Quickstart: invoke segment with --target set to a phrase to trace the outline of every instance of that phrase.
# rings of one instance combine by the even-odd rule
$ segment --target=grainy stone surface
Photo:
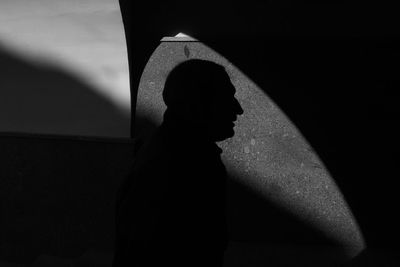
[[[218,144],[223,150],[223,160],[231,176],[250,187],[272,202],[293,214],[303,221],[314,226],[345,247],[350,256],[357,254],[366,246],[357,223],[342,194],[319,158],[298,130],[284,114],[257,85],[250,80],[226,59],[200,42],[162,42],[149,61],[143,73],[138,93],[137,112],[140,116],[150,118],[158,125],[162,122],[162,116],[166,108],[161,95],[166,77],[171,69],[180,62],[193,58],[209,60],[225,66],[237,91],[236,96],[244,110],[244,114],[238,118],[235,128],[235,137]]]

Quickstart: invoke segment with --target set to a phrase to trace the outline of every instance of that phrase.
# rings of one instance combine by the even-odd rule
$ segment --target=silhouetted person
[[[222,150],[214,143],[234,136],[234,122],[243,111],[235,96],[235,89],[223,67],[212,62],[200,60],[188,60],[173,69],[167,79],[163,93],[163,98],[167,107],[162,124],[151,138],[139,150],[130,175],[122,185],[118,195],[117,206],[117,234],[114,266],[222,266],[224,251],[227,245],[227,231],[225,211],[226,171],[220,156]]]

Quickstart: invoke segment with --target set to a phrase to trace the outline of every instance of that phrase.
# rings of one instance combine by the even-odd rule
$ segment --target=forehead
[[[235,94],[236,90],[236,89],[232,83],[230,76],[229,77],[228,73],[225,73],[222,78],[217,80],[219,81],[216,81],[215,85],[218,87],[217,92],[219,92],[223,94],[227,94],[231,95]]]

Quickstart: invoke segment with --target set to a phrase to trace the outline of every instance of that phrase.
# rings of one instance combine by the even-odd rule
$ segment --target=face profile
[[[186,61],[180,64],[172,70],[166,81],[163,93],[163,98],[167,106],[167,110],[164,116],[164,121],[174,120],[182,126],[195,131],[199,134],[204,135],[214,142],[221,141],[234,136],[234,123],[237,119],[237,116],[243,114],[243,110],[235,96],[235,88],[232,84],[228,75],[224,67],[215,63],[208,61],[195,59]]]
[[[243,110],[237,99],[235,97],[235,88],[232,84],[227,73],[224,78],[220,80],[224,83],[214,85],[213,91],[217,92],[212,99],[213,103],[212,107],[212,111],[208,121],[209,121],[208,128],[211,130],[210,135],[212,135],[214,141],[221,141],[227,138],[233,137],[234,133],[233,127],[235,126],[235,121],[237,120],[237,116],[243,114]]]

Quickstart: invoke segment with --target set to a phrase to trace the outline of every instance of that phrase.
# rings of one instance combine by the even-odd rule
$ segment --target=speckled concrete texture
[[[203,59],[215,62],[225,66],[237,91],[236,96],[244,109],[244,113],[236,123],[234,137],[219,144],[223,151],[223,160],[230,174],[244,184],[252,188],[260,194],[280,207],[290,212],[303,221],[314,226],[345,247],[350,257],[354,256],[366,246],[357,223],[342,194],[319,158],[295,126],[262,90],[226,59],[200,42],[162,42],[149,61],[143,73],[138,93],[137,114],[151,118],[159,125],[162,121],[162,116],[166,108],[162,99],[162,91],[165,80],[170,70],[179,63],[188,59]]]

